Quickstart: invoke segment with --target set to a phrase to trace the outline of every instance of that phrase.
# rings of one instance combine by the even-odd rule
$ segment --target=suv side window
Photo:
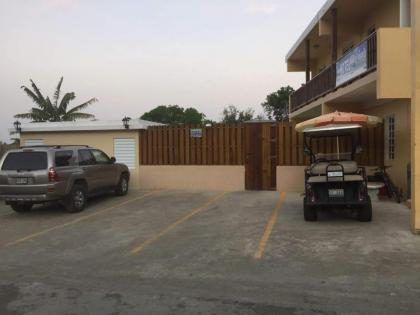
[[[63,167],[70,166],[73,155],[73,151],[67,150],[69,151],[59,151],[55,152],[55,166],[58,167]]]
[[[96,162],[91,152],[87,149],[82,149],[84,150],[79,150],[78,153],[79,165],[85,166],[88,165],[92,165],[96,164]]]
[[[106,164],[110,164],[110,158],[103,152],[99,150],[95,149],[96,150],[91,150],[92,153],[94,157],[97,164],[102,164],[100,165]]]

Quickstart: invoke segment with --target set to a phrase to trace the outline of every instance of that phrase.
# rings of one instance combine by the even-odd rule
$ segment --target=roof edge
[[[303,41],[309,34],[315,26],[333,5],[336,1],[337,0],[327,0],[327,1],[318,12],[314,18],[312,19],[310,23],[289,51],[286,56],[285,60],[286,60],[287,63],[292,54],[293,54]]]

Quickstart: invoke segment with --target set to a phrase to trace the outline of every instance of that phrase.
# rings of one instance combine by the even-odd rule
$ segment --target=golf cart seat
[[[343,181],[342,177],[331,178],[327,179],[327,176],[313,176],[309,177],[307,182],[310,184],[320,183],[333,182],[343,182]],[[345,175],[344,178],[344,182],[361,182],[364,180],[362,176],[360,175]]]
[[[328,167],[328,171],[340,171],[342,170],[341,166],[342,166],[345,174],[353,174],[357,173],[358,169],[358,166],[356,161],[339,161],[335,163],[339,165],[335,166],[331,164],[334,164],[335,162],[317,162],[312,164],[309,170],[310,170],[310,175],[313,176],[320,176],[327,175],[327,169]]]

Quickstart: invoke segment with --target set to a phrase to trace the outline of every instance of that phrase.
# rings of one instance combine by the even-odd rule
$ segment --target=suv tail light
[[[58,180],[58,175],[54,167],[51,167],[48,172],[48,178],[49,182],[57,182]]]

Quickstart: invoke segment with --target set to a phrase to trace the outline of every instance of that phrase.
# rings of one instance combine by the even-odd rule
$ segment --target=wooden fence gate
[[[245,186],[247,190],[276,190],[276,172],[277,158],[276,154],[277,146],[276,132],[277,128],[277,124],[246,123],[245,126]]]

